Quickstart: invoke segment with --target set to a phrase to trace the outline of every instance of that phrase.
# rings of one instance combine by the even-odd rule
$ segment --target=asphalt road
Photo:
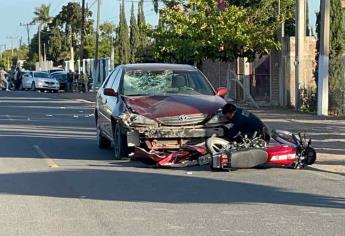
[[[244,170],[235,171],[230,173],[218,172],[210,172],[206,167],[174,170],[149,168],[140,163],[134,162],[112,160],[112,150],[100,150],[96,147],[93,111],[93,105],[74,100],[64,100],[47,94],[30,92],[0,92],[0,235],[245,235],[345,235],[345,176],[310,170],[295,170],[279,168]]]

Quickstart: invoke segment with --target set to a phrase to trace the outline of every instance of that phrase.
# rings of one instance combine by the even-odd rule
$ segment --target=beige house
[[[259,57],[253,62],[248,62],[245,58],[239,59],[229,63],[204,61],[201,69],[215,87],[228,87],[230,90],[230,97],[234,99],[238,102],[250,103],[249,95],[260,105],[287,106],[295,106],[296,87],[295,76],[295,37],[284,38],[282,51],[273,51],[270,55]],[[316,37],[305,37],[305,51],[304,60],[305,66],[302,84],[302,87],[306,89],[316,89],[315,79],[316,57]],[[281,79],[279,78],[281,68]],[[280,81],[282,81],[282,85],[280,87]],[[282,54],[282,61],[280,60]]]

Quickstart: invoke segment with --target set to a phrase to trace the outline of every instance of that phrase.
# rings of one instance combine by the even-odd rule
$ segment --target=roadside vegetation
[[[280,15],[277,0],[152,0],[152,6],[159,18],[159,22],[157,26],[150,25],[146,22],[143,4],[143,0],[133,3],[129,12],[120,3],[118,10],[119,14],[118,24],[111,22],[105,22],[100,25],[99,57],[110,57],[113,51],[115,65],[127,63],[148,62],[162,62],[185,63],[200,65],[205,59],[225,61],[230,61],[238,57],[245,57],[252,61],[256,56],[268,54],[272,51],[281,48],[277,35],[282,22],[285,22],[285,28],[286,36],[293,36],[295,24],[294,15],[294,0],[280,0]],[[94,13],[90,9],[86,11],[85,29],[83,33],[80,29],[82,22],[81,7],[78,2],[70,2],[61,8],[58,14],[53,17],[50,13],[50,5],[42,5],[37,7],[33,14],[33,20],[39,28],[38,32],[33,35],[30,45],[23,45],[18,49],[4,51],[0,60],[0,66],[8,68],[16,64],[17,60],[25,60],[24,68],[33,69],[39,58],[52,61],[57,66],[73,58],[76,62],[79,58],[81,32],[85,37],[83,54],[85,58],[93,58],[95,54],[95,23],[92,17]],[[344,23],[344,16],[340,0],[331,0],[331,34],[329,95],[331,113],[340,114],[344,111],[344,71],[342,58],[345,50]],[[315,107],[316,90],[308,91],[309,96],[304,103],[304,110],[313,111]],[[311,31],[307,26],[306,35],[310,35]],[[315,33],[320,34],[319,23]],[[126,11],[130,13],[130,17],[126,18]],[[37,47],[40,40],[41,50]]]

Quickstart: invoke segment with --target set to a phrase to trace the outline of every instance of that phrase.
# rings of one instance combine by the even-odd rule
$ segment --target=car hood
[[[129,107],[135,112],[145,116],[152,119],[156,119],[162,117],[167,117],[183,115],[201,114],[212,115],[226,103],[224,99],[218,96],[213,96],[199,95],[195,96],[181,95],[174,95],[172,96],[151,96],[129,97],[124,96],[124,99],[128,107]]]

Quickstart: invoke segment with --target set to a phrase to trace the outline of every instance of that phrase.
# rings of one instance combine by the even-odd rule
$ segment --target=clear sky
[[[43,3],[47,4],[51,4],[51,15],[56,15],[61,8],[61,6],[71,1],[72,0],[0,0],[0,44],[7,44],[8,49],[12,41],[6,37],[23,37],[23,42],[26,43],[27,41],[26,31],[24,27],[19,27],[20,23],[26,23],[32,21],[34,8]],[[119,15],[119,6],[120,0],[102,0],[101,13],[101,17],[102,21],[113,21],[117,23]],[[157,17],[154,12],[152,2],[151,0],[144,0],[144,11],[146,16],[146,20],[151,24],[157,24]],[[315,23],[315,12],[317,12],[319,8],[319,0],[309,0],[310,20],[313,26]],[[129,17],[129,12],[132,0],[125,0],[126,3],[127,17]],[[91,9],[96,15],[96,4],[93,4]],[[31,29],[31,37],[36,28],[34,25]],[[90,5],[95,1],[93,0],[85,0]],[[138,0],[133,0],[136,9]],[[19,39],[14,41],[14,45],[18,45]],[[81,2],[81,0],[73,0],[77,2]]]

